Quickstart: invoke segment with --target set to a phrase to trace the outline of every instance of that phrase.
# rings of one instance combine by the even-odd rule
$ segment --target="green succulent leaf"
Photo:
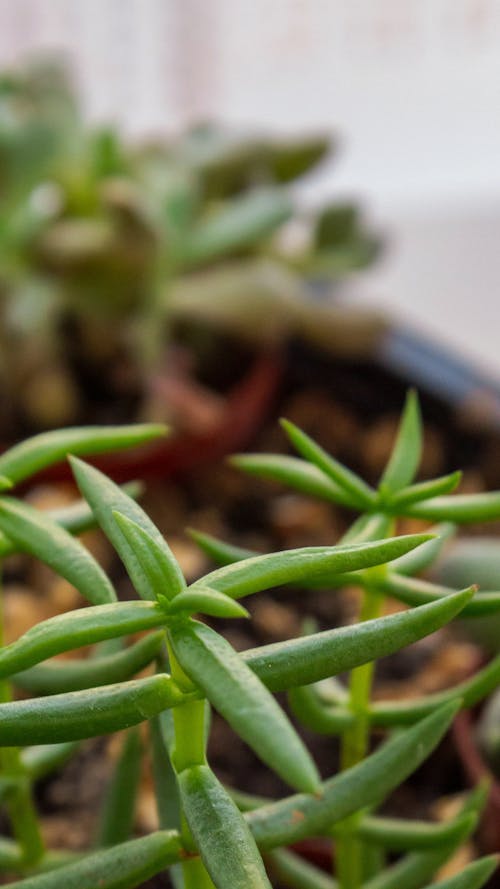
[[[420,850],[439,848],[463,837],[464,830],[468,829],[470,825],[470,815],[462,814],[451,821],[437,822],[432,822],[405,820],[370,816],[364,816],[359,826],[359,836],[365,840],[395,851]]]
[[[149,567],[157,555],[160,560],[160,566],[153,574],[155,585],[159,576],[164,578],[163,595],[171,596],[185,587],[183,575],[166,542],[156,527],[143,510],[116,485],[101,472],[78,459],[72,457],[70,460],[77,483],[84,498],[88,501],[99,524],[121,557],[140,596],[145,599],[154,600],[156,587],[144,570],[142,560],[146,559]],[[137,529],[130,528],[130,522],[135,523],[142,531],[140,555],[136,552],[135,543],[138,538]],[[120,513],[123,519],[120,527],[114,513]],[[126,526],[128,537],[123,533]],[[129,524],[125,525],[125,519],[129,520]],[[144,544],[144,537],[148,542]]]
[[[376,499],[376,492],[365,483],[360,477],[344,466],[331,456],[310,437],[294,424],[287,420],[283,419],[281,424],[292,444],[302,457],[314,465],[349,495],[359,508],[364,509],[372,507]]]
[[[344,819],[354,812],[367,807],[380,804],[382,800],[424,761],[442,738],[457,711],[459,704],[453,701],[406,731],[399,733],[386,742],[362,762],[324,782],[321,793],[315,796],[298,794],[248,813],[246,817],[258,845],[262,850],[297,842],[309,836],[330,834],[332,824]]]
[[[430,539],[428,534],[402,536],[381,541],[332,547],[308,547],[253,557],[244,561],[219,568],[205,576],[199,584],[213,588],[237,598],[276,586],[303,581],[307,584],[319,576],[323,578],[327,574],[340,574],[386,563]],[[192,591],[196,588],[196,583],[191,586]]]
[[[0,530],[14,542],[17,549],[35,556],[52,568],[76,587],[80,593],[92,603],[96,605],[115,601],[116,595],[110,582],[102,569],[80,542],[46,514],[14,498],[1,497],[0,502]]]
[[[77,751],[79,746],[79,742],[63,742],[45,745],[34,745],[23,748],[20,752],[20,760],[27,776],[34,781],[44,777],[60,768]]]
[[[201,765],[185,769],[178,777],[179,787],[184,813],[205,865],[217,889],[271,889],[259,852],[248,826],[231,798],[208,766]]]
[[[307,861],[304,857],[289,850],[283,849],[278,849],[268,852],[264,857],[272,877],[278,880],[290,889],[338,889],[337,881],[328,876],[325,872]]]
[[[391,526],[391,518],[383,513],[372,513],[362,515],[351,525],[340,541],[341,544],[356,543],[363,543],[382,539],[388,536]],[[432,541],[429,541],[421,546],[426,546]]]
[[[219,565],[228,565],[258,555],[257,552],[227,543],[209,534],[192,529],[187,529],[187,532],[204,553]]]
[[[353,499],[345,490],[335,483],[323,472],[307,461],[297,458],[279,455],[251,454],[242,454],[230,457],[230,463],[237,468],[249,474],[280,483],[311,496],[353,508],[357,508],[358,501]]]
[[[101,814],[97,840],[97,845],[101,847],[110,847],[129,840],[132,834],[135,810],[139,788],[141,772],[141,743],[140,734],[137,728],[132,728],[127,733],[109,785],[107,789]]]
[[[452,855],[461,844],[472,832],[477,824],[477,816],[472,813],[463,817],[461,829],[452,841],[436,849],[410,853],[363,885],[365,889],[398,889],[402,886],[408,889],[419,889]]]
[[[434,539],[430,540],[417,549],[393,561],[391,565],[391,569],[401,575],[414,575],[420,573],[433,564],[440,554],[449,539],[455,534],[456,526],[451,522],[443,522],[430,528],[429,532],[435,535]]]
[[[62,867],[6,885],[18,889],[97,889],[134,889],[184,855],[178,833],[166,831],[158,831],[147,836],[118,845],[111,849],[100,850]]]
[[[191,614],[199,612],[211,616],[225,618],[249,618],[249,612],[240,603],[221,592],[208,588],[204,588],[197,585],[195,589],[188,589],[176,595],[168,604],[168,611],[170,615],[182,612]]]
[[[180,587],[181,582],[186,585],[179,566],[166,542],[162,539],[162,545],[153,537],[136,522],[117,511],[113,511],[112,515],[131,551],[133,551],[143,574],[147,579],[154,595],[157,600],[170,599]]]
[[[249,193],[235,199],[227,206],[198,225],[186,243],[182,259],[189,267],[212,261],[216,258],[229,255],[237,251],[253,246],[271,234],[291,216],[293,208],[289,198],[279,189],[263,188]]]
[[[344,627],[248,650],[241,655],[245,661],[272,691],[284,690],[317,681],[387,655],[428,635],[447,623],[463,609],[473,594],[473,590],[465,590],[434,603],[408,611],[366,621],[361,624]]]
[[[97,454],[137,446],[148,442],[165,435],[167,430],[165,426],[158,424],[138,424],[130,426],[88,427],[71,428],[41,433],[13,447],[0,456],[0,473],[8,478],[13,483],[18,483],[37,473],[43,469],[66,458],[68,454],[84,456]]]
[[[396,512],[407,507],[424,500],[428,500],[452,492],[460,483],[462,476],[461,471],[457,471],[443,477],[415,484],[401,489],[391,496],[389,502],[391,511]]]
[[[417,606],[441,599],[455,592],[451,588],[416,578],[406,577],[391,571],[383,578],[378,579],[373,583],[373,588],[410,606]],[[465,607],[462,614],[463,618],[498,613],[500,609],[500,591],[490,591],[482,593],[477,593]]]
[[[404,514],[413,517],[423,518],[433,521],[449,521],[458,524],[477,523],[496,520],[500,519],[500,492],[495,492],[436,497],[429,501],[423,501],[404,508]]]
[[[155,603],[132,601],[78,609],[49,619],[34,626],[16,641],[0,649],[0,677],[10,676],[63,652],[101,641],[161,626],[165,621],[165,614]]]
[[[58,742],[80,740],[128,728],[154,716],[163,710],[183,703],[186,698],[169,676],[159,674],[153,676],[98,688],[55,695],[44,698],[24,700],[0,704],[0,747],[23,746],[28,741],[32,744],[52,744]]]
[[[434,882],[431,887],[430,885],[424,889],[481,889],[487,882],[497,868],[499,863],[499,858],[495,855],[491,855],[478,860],[468,865],[456,875],[442,881]]]
[[[252,671],[224,638],[204,624],[190,621],[171,628],[170,635],[175,655],[186,674],[201,688],[208,699],[256,754],[292,786],[313,793],[318,789],[319,777],[315,766],[309,754],[278,704]]]
[[[410,391],[407,396],[396,440],[390,457],[380,482],[379,490],[385,494],[392,494],[407,486],[413,481],[420,463],[422,447],[422,427],[418,397],[414,391]]]
[[[51,695],[122,682],[129,679],[149,665],[158,654],[165,638],[164,632],[160,631],[148,635],[123,650],[100,657],[65,660],[59,663],[39,664],[27,670],[10,676],[14,685],[32,694],[43,695]]]

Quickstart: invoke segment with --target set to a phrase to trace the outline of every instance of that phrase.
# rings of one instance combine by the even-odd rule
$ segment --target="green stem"
[[[23,864],[34,864],[40,861],[45,851],[33,799],[31,783],[24,768],[18,748],[7,748],[0,749],[0,762],[2,773],[5,777],[14,779],[13,787],[6,800],[6,805],[14,836],[22,850]],[[10,685],[7,680],[1,680],[0,685],[0,703],[9,702],[12,698],[12,693]],[[0,646],[4,645],[3,593],[0,581]]]
[[[175,744],[173,755],[173,764],[177,773],[193,766],[206,764],[206,715],[205,700],[189,702],[173,709],[173,717]],[[184,889],[216,889],[201,860],[197,858],[183,861],[182,866],[184,882]],[[169,656],[171,675],[183,688],[190,682],[177,660],[169,644]],[[192,842],[191,835],[183,813],[181,811],[181,833],[188,847]]]
[[[368,753],[370,737],[370,725],[368,715],[375,664],[370,662],[352,670],[349,688],[349,708],[355,717],[353,725],[343,733],[341,744],[341,770],[350,768],[364,759]],[[362,813],[356,813],[346,820],[340,827],[336,843],[336,868],[340,889],[360,889],[364,876],[364,854],[363,843],[357,835],[358,824]],[[364,591],[360,615],[360,622],[373,619],[380,615],[384,598],[368,588]],[[385,567],[373,570],[386,571]]]

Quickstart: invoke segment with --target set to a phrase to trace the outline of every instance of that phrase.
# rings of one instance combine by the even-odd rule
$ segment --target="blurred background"
[[[64,58],[73,77],[86,115],[93,122],[114,122],[132,137],[177,133],[197,120],[217,120],[247,132],[277,133],[324,132],[333,136],[337,151],[299,186],[302,201],[313,203],[331,196],[360,199],[385,241],[385,249],[377,264],[348,285],[353,298],[387,310],[451,346],[488,373],[500,374],[498,327],[500,319],[500,3],[496,0],[354,0],[271,0],[125,0],[0,0],[0,66],[6,68],[42,54]]]

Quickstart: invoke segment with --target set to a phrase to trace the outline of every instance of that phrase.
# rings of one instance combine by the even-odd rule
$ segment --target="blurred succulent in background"
[[[114,396],[123,388],[141,398],[151,368],[157,368],[176,319],[196,319],[204,324],[262,332],[262,319],[269,336],[280,334],[289,324],[310,280],[334,281],[373,261],[380,243],[365,229],[356,206],[332,204],[315,213],[298,213],[288,186],[321,162],[332,148],[325,137],[310,137],[293,140],[238,138],[215,125],[198,125],[178,138],[139,148],[129,146],[115,129],[92,129],[85,123],[65,71],[54,65],[40,65],[4,75],[0,81],[0,292],[2,300],[2,385],[27,428],[53,426],[84,418],[85,379],[104,380]],[[286,235],[299,222],[300,247]]]

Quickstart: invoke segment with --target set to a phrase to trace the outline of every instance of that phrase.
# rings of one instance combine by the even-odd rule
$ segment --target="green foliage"
[[[22,877],[15,885],[28,889],[131,889],[167,869],[176,889],[265,889],[276,879],[294,889],[422,889],[475,828],[488,791],[482,786],[472,793],[454,818],[444,823],[397,819],[377,814],[378,807],[427,759],[446,733],[458,709],[478,703],[499,686],[500,660],[495,657],[465,683],[411,702],[371,700],[372,663],[444,627],[457,616],[500,611],[500,592],[476,593],[475,586],[461,591],[412,576],[433,562],[460,515],[484,515],[484,496],[490,517],[500,517],[499,495],[444,497],[459,482],[456,474],[434,482],[414,483],[420,452],[420,420],[416,395],[409,396],[394,449],[378,489],[369,486],[327,454],[296,426],[285,424],[286,432],[302,458],[245,456],[236,461],[242,468],[286,481],[298,489],[348,506],[360,514],[338,544],[259,555],[192,531],[203,550],[221,565],[188,586],[167,542],[139,505],[103,474],[73,455],[70,460],[84,501],[68,512],[47,514],[28,507],[11,492],[0,495],[1,552],[29,552],[70,580],[93,604],[42,622],[0,650],[0,679],[4,690],[0,707],[0,802],[7,806],[13,838],[0,838],[0,867]],[[108,785],[94,851],[66,860],[44,849],[33,802],[34,783],[68,759],[81,740],[127,729]],[[240,652],[202,618],[242,619],[249,616],[238,599],[287,584],[303,590],[326,587],[334,592],[345,583],[358,585],[364,598],[359,622]],[[268,767],[299,792],[278,800],[250,798],[224,787],[206,760],[212,706]],[[72,432],[32,440],[0,457],[0,471],[14,484],[70,451],[83,455],[155,436],[156,428],[137,431]],[[121,558],[140,599],[116,602],[106,576],[74,535],[92,523],[100,525]],[[303,740],[273,693],[286,690],[293,719],[319,733],[341,737],[341,769],[323,781]],[[142,754],[147,751],[152,762],[160,829],[141,839],[132,839]],[[331,838],[335,850],[336,878],[301,860],[290,845],[318,835]],[[395,519],[420,507],[430,516],[443,500],[451,502],[442,524],[425,534],[395,535]],[[495,858],[484,858],[441,884],[444,889],[480,889],[495,868]],[[113,649],[94,648],[89,657],[52,662],[53,656],[112,639]],[[382,614],[384,595],[399,599],[410,607],[394,614]],[[388,737],[372,751],[371,728],[388,730]],[[10,685],[30,691],[32,698],[12,700]],[[151,664],[150,675],[132,678]]]

